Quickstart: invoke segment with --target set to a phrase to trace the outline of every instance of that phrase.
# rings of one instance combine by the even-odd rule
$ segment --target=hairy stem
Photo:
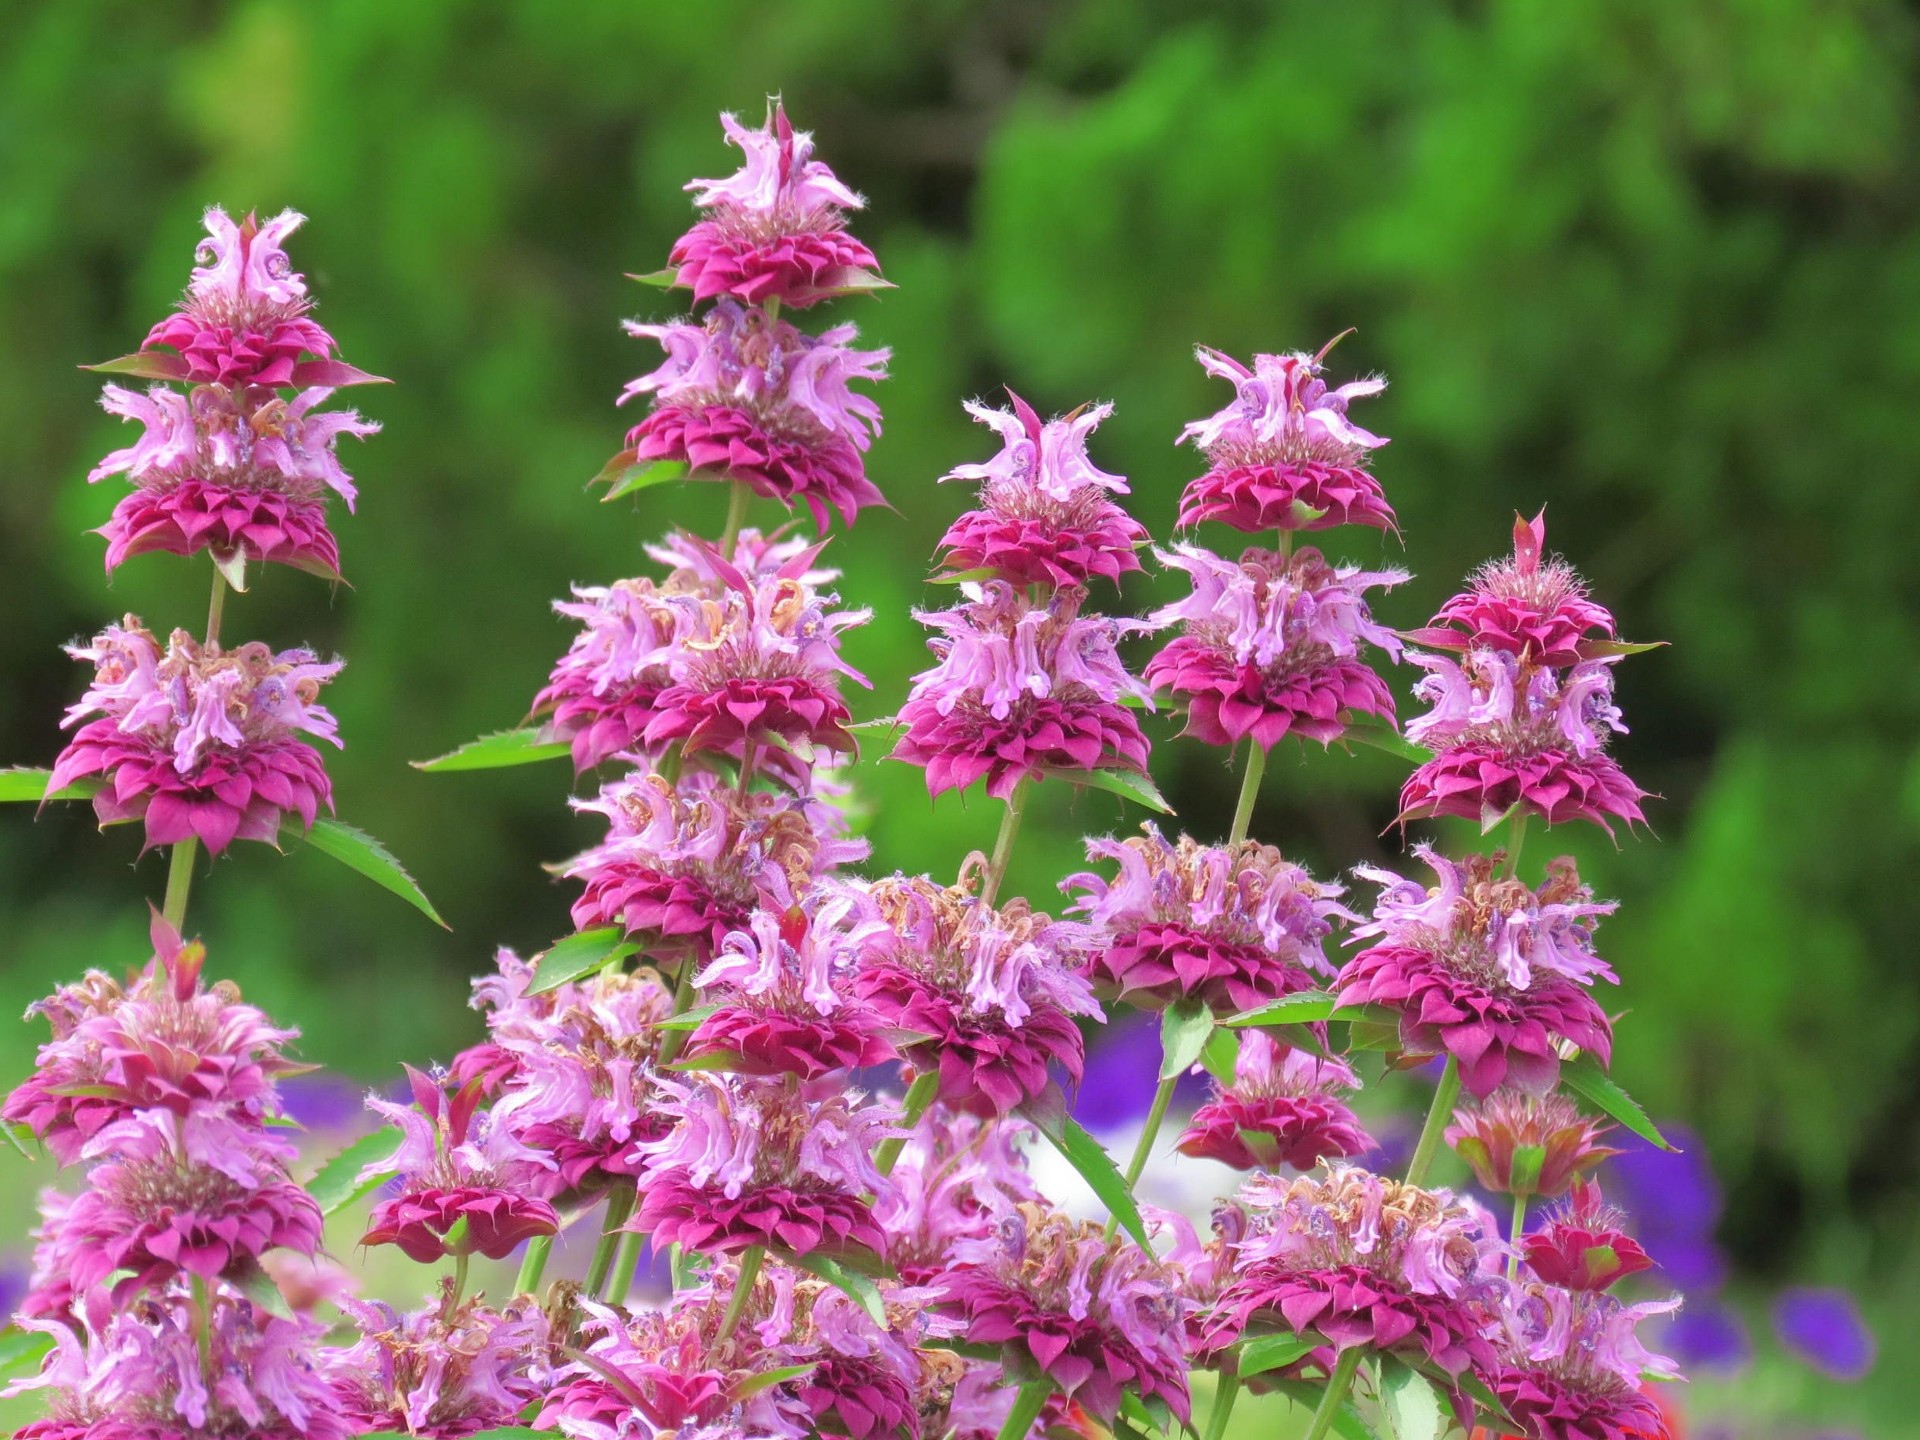
[[[1407,1182],[1414,1185],[1423,1184],[1442,1143],[1444,1129],[1451,1119],[1460,1089],[1460,1075],[1457,1059],[1449,1055],[1407,1173]]]
[[[1323,1440],[1330,1430],[1351,1386],[1364,1352],[1357,1345],[1342,1352],[1315,1413],[1304,1440]]]
[[[730,482],[732,487],[722,537],[718,547],[723,558],[732,564],[733,555],[751,497],[751,491],[747,484],[736,479]]]
[[[515,1294],[533,1294],[540,1286],[546,1266],[550,1258],[555,1237],[550,1234],[536,1236],[529,1242],[514,1284]]]
[[[1268,757],[1266,751],[1254,740],[1250,739],[1248,760],[1227,844],[1231,848],[1246,839]]]
[[[716,1345],[730,1337],[736,1327],[757,1279],[765,1255],[764,1247],[755,1245],[742,1252],[739,1272],[715,1339]]]
[[[1032,781],[1023,777],[1005,800],[1005,809],[992,854],[982,896],[983,906],[993,906],[1007,870],[1025,806],[1030,793]]]
[[[1025,1440],[1053,1392],[1052,1383],[1044,1378],[1026,1382],[1017,1393],[1013,1406],[998,1433],[998,1440]]]
[[[602,1234],[591,1261],[584,1284],[585,1293],[597,1296],[605,1283],[621,1238],[622,1228],[633,1212],[636,1196],[634,1185],[629,1181],[614,1188],[608,1196]]]
[[[901,1123],[903,1129],[910,1130],[914,1127],[930,1105],[938,1088],[938,1071],[924,1071],[916,1075],[903,1100]],[[896,1136],[883,1141],[876,1151],[875,1166],[882,1176],[890,1175],[904,1146],[905,1136]]]
[[[182,930],[193,877],[193,869],[199,846],[198,837],[190,835],[171,845],[168,874],[162,908],[163,919],[176,931]]]

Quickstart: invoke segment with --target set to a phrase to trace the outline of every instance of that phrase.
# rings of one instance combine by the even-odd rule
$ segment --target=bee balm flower
[[[1281,1045],[1259,1030],[1249,1030],[1242,1036],[1232,1086],[1214,1085],[1210,1099],[1197,1110],[1176,1145],[1182,1154],[1216,1160],[1239,1169],[1274,1169],[1282,1165],[1306,1171],[1324,1159],[1345,1159],[1372,1149],[1374,1144],[1340,1094],[1357,1090],[1360,1082],[1350,1067],[1338,1059],[1322,1058]]]

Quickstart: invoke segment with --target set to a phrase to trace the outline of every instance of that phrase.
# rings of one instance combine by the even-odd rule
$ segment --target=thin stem
[[[1530,811],[1519,809],[1513,814],[1509,827],[1508,843],[1504,874],[1510,878],[1516,874],[1527,831]]]
[[[758,743],[749,737],[743,742],[737,788],[737,795],[743,799],[747,796],[758,753]]]
[[[610,1305],[619,1306],[624,1304],[636,1272],[640,1249],[643,1238],[639,1233],[630,1231],[623,1234],[617,1247],[604,1300]]]
[[[1508,1258],[1507,1277],[1510,1283],[1517,1281],[1521,1241],[1524,1234],[1529,1196],[1523,1191],[1514,1193],[1510,1237],[1510,1253]]]
[[[620,1241],[622,1228],[631,1215],[635,1204],[636,1194],[633,1184],[629,1182],[620,1185],[611,1192],[608,1198],[602,1234],[591,1261],[583,1287],[587,1294],[598,1295],[610,1271],[614,1255]]]
[[[1294,531],[1282,527],[1278,533],[1277,551],[1283,562],[1291,562],[1295,540]]]
[[[450,1306],[457,1306],[466,1289],[470,1260],[470,1251],[464,1247],[456,1252],[452,1294]]]
[[[1050,1380],[1042,1378],[1026,1382],[1018,1392],[1012,1408],[998,1433],[998,1440],[1025,1440],[1053,1392]]]
[[[1237,1371],[1229,1368],[1223,1371],[1219,1376],[1205,1434],[1205,1440],[1223,1440],[1229,1419],[1240,1389],[1240,1383]]]
[[[514,1287],[516,1294],[533,1294],[539,1287],[552,1251],[555,1236],[550,1234],[535,1236],[528,1244]]]
[[[170,846],[169,868],[162,910],[163,919],[177,932],[182,929],[193,877],[193,870],[199,844],[197,836],[190,835]]]
[[[764,1247],[755,1245],[742,1252],[739,1272],[715,1339],[715,1346],[727,1339],[733,1332],[743,1312],[756,1280],[764,1257]]]
[[[190,1277],[191,1313],[201,1372],[206,1379],[212,1380],[211,1300],[208,1285],[204,1278],[194,1275]]]
[[[218,643],[227,588],[225,577],[217,567],[214,569],[206,632],[206,644],[210,646]]]
[[[1418,1186],[1423,1183],[1441,1146],[1444,1129],[1451,1119],[1460,1089],[1460,1074],[1457,1060],[1449,1054],[1407,1173],[1407,1183]]]
[[[683,960],[676,982],[673,1000],[673,1015],[677,1016],[686,1013],[695,992],[694,977],[698,966],[690,953]],[[688,1038],[689,1032],[681,1028],[667,1029],[661,1041],[658,1064],[663,1067],[673,1063]]]
[[[731,563],[737,540],[743,524],[751,494],[750,488],[743,482],[737,479],[730,482],[732,487],[722,536],[719,547],[722,558]]]
[[[1006,873],[1023,813],[1032,785],[1031,779],[1023,778],[1016,785],[1005,801],[1005,809],[992,854],[981,900],[985,906],[993,906]]]
[[[1146,1166],[1171,1101],[1178,1076],[1162,1080],[1157,1087],[1141,1134],[1124,1173],[1129,1192],[1133,1190]],[[1106,1227],[1106,1237],[1111,1238],[1119,1229],[1118,1216],[1111,1216]]]
[[[930,1105],[938,1088],[938,1072],[929,1070],[918,1073],[904,1096],[901,1120],[901,1127],[906,1130],[912,1130]],[[896,1136],[883,1141],[876,1151],[875,1163],[878,1171],[882,1176],[890,1175],[904,1146],[905,1136]]]
[[[1322,1440],[1328,1434],[1345,1399],[1363,1356],[1363,1350],[1356,1346],[1342,1352],[1316,1410],[1305,1440]]]
[[[1236,846],[1246,838],[1257,799],[1268,756],[1266,751],[1254,740],[1250,739],[1247,765],[1228,841],[1229,848]]]

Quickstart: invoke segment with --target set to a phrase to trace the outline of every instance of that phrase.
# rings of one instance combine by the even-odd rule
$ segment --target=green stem
[[[765,1253],[764,1247],[755,1245],[742,1252],[739,1272],[715,1339],[716,1346],[731,1336],[744,1310],[760,1270]]]
[[[1161,1080],[1156,1089],[1144,1127],[1124,1173],[1129,1192],[1133,1190],[1146,1166],[1171,1101],[1178,1076]],[[1118,1232],[1119,1225],[1118,1217],[1110,1217],[1105,1232],[1109,1239]]]
[[[1509,879],[1516,874],[1527,831],[1529,812],[1523,808],[1516,811],[1510,822],[1504,873]]]
[[[1281,528],[1278,533],[1277,551],[1283,562],[1291,562],[1295,540],[1294,532],[1289,529]]]
[[[731,563],[738,536],[742,528],[751,495],[749,487],[743,481],[733,480],[722,538],[719,547],[722,558]]]
[[[1016,1397],[1012,1408],[998,1433],[998,1440],[1025,1440],[1053,1392],[1050,1380],[1042,1378],[1024,1383]]]
[[[191,1310],[192,1320],[202,1375],[209,1380],[213,1378],[212,1369],[211,1302],[208,1284],[202,1277],[195,1275],[190,1278]]]
[[[1005,809],[990,861],[982,896],[983,905],[990,907],[995,901],[1009,865],[1013,848],[1032,783],[1030,779],[1023,778],[1009,795],[1005,803]]]
[[[917,1075],[907,1091],[903,1101],[901,1127],[909,1131],[916,1125],[931,1103],[938,1088],[938,1071],[923,1071]],[[905,1136],[896,1136],[883,1141],[876,1151],[875,1165],[882,1176],[890,1175],[904,1146]]]
[[[1407,1183],[1418,1186],[1423,1183],[1441,1147],[1444,1129],[1451,1120],[1460,1089],[1460,1075],[1457,1059],[1449,1055],[1407,1173]]]
[[[210,647],[218,642],[222,619],[227,586],[224,575],[216,566],[214,572],[210,600],[205,643]]]
[[[531,1295],[538,1289],[551,1254],[555,1237],[550,1234],[534,1237],[529,1243],[515,1282],[515,1294]]]
[[[673,1015],[677,1016],[686,1012],[694,994],[693,978],[698,966],[693,954],[688,954],[683,960],[676,982],[673,1000]],[[676,1028],[666,1030],[661,1041],[658,1064],[663,1067],[672,1064],[683,1047],[690,1032]]]
[[[1205,1440],[1223,1440],[1231,1413],[1240,1389],[1240,1382],[1236,1371],[1224,1370],[1219,1376],[1205,1434]]]
[[[1364,1353],[1357,1345],[1342,1352],[1316,1410],[1305,1440],[1322,1440],[1328,1434],[1345,1399]]]
[[[465,1291],[470,1263],[470,1250],[463,1248],[456,1252],[453,1285],[450,1307],[456,1307]]]
[[[1254,740],[1250,739],[1247,765],[1228,841],[1229,848],[1239,845],[1247,836],[1268,756],[1266,751]]]
[[[583,1289],[588,1295],[598,1295],[610,1271],[614,1255],[620,1241],[622,1228],[631,1215],[635,1204],[636,1194],[633,1184],[629,1182],[618,1186],[609,1194],[601,1237],[591,1261]]]
[[[1510,1251],[1506,1275],[1510,1284],[1517,1281],[1521,1240],[1524,1232],[1529,1198],[1525,1192],[1516,1192],[1514,1196],[1510,1236]]]
[[[616,1306],[624,1305],[636,1272],[643,1236],[630,1231],[623,1234],[617,1247],[604,1300],[609,1304]]]
[[[171,845],[168,875],[162,909],[163,918],[177,932],[182,929],[193,877],[193,869],[199,845],[197,837],[191,835]]]

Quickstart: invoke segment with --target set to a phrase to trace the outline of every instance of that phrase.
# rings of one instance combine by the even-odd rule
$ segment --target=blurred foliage
[[[404,763],[517,719],[567,635],[546,606],[568,584],[634,571],[642,541],[675,520],[716,528],[720,493],[654,491],[602,511],[582,489],[628,423],[610,405],[622,381],[654,361],[613,322],[674,307],[621,275],[654,269],[689,216],[682,181],[731,169],[713,115],[779,89],[835,168],[873,202],[859,225],[899,290],[840,310],[896,355],[872,471],[895,504],[833,544],[850,599],[877,612],[848,650],[877,684],[859,712],[887,714],[921,660],[921,558],[967,497],[932,480],[991,447],[956,402],[1009,382],[1045,410],[1116,400],[1095,458],[1134,477],[1137,510],[1163,539],[1192,459],[1170,443],[1182,422],[1225,401],[1188,351],[1310,348],[1350,324],[1335,370],[1383,370],[1394,384],[1364,419],[1395,442],[1378,459],[1419,577],[1380,608],[1412,625],[1505,539],[1512,511],[1550,502],[1551,533],[1633,635],[1674,642],[1621,668],[1625,765],[1656,792],[1655,837],[1567,839],[1623,908],[1604,933],[1624,985],[1618,1071],[1656,1112],[1693,1119],[1732,1190],[1727,1236],[1750,1274],[1852,1282],[1915,1272],[1920,910],[1920,582],[1909,552],[1920,517],[1920,241],[1914,16],[1891,0],[1589,0],[1323,5],[1094,3],[484,4],[440,0],[146,4],[0,2],[0,594],[0,757],[44,765],[80,679],[57,646],[129,608],[159,625],[198,623],[206,566],[145,556],[101,590],[99,525],[118,493],[81,477],[120,437],[76,365],[129,350],[183,285],[204,204],[309,213],[294,250],[348,359],[400,383],[354,397],[387,430],[349,456],[365,500],[339,527],[351,589],[273,573],[229,609],[230,630],[339,650],[350,665],[329,694],[350,746],[332,765],[341,811],[405,857],[455,928],[448,936],[318,859],[244,846],[202,886],[193,921],[252,997],[307,1031],[309,1056],[369,1080],[472,1035],[464,983],[496,942],[534,948],[564,930],[566,894],[539,871],[592,834],[563,807],[561,767],[425,778]],[[98,839],[78,806],[0,814],[1,1003],[16,1008],[80,965],[136,962],[162,866],[123,831]],[[1393,858],[1394,761],[1337,754],[1274,766],[1256,829],[1325,869]],[[916,773],[868,757],[859,773],[883,863],[941,870],[992,833],[994,806],[927,805]],[[1050,794],[1022,841],[1031,893],[1074,867],[1078,834],[1132,822],[1110,796]],[[1219,755],[1163,743],[1162,786],[1194,830],[1222,830],[1235,782]],[[1367,534],[1334,542],[1356,560],[1402,562],[1402,546]],[[9,1077],[27,1065],[28,1032],[0,1038]]]

